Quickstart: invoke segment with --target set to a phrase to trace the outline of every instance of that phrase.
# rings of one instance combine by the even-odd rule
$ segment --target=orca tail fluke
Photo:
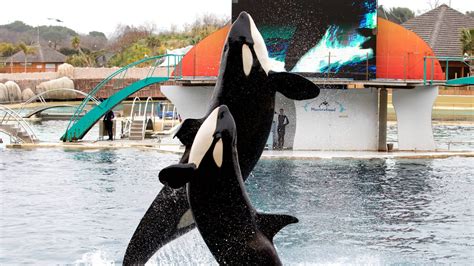
[[[273,238],[281,229],[290,224],[296,223],[299,221],[296,217],[289,215],[274,214],[270,214],[258,213],[256,217],[258,227],[263,234],[265,234],[270,241],[273,241]]]

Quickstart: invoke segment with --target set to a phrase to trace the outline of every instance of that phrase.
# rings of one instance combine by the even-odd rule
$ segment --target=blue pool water
[[[291,214],[301,219],[298,224],[288,226],[276,236],[275,243],[284,264],[372,264],[471,264],[474,259],[474,209],[474,158],[452,158],[429,160],[327,160],[309,161],[265,160],[260,162],[246,184],[252,201],[259,211]],[[54,149],[17,150],[4,148],[0,153],[0,182],[1,224],[0,265],[28,263],[38,265],[71,264],[81,265],[94,264],[120,264],[130,237],[147,208],[161,188],[157,175],[160,169],[178,160],[179,156],[135,149],[82,151]],[[195,230],[162,249],[152,258],[151,265],[179,265],[215,263],[198,232]]]

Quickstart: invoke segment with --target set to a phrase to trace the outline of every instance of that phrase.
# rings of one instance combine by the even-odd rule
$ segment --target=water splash
[[[84,254],[83,254],[81,259],[77,260],[72,264],[76,265],[80,265],[105,266],[114,266],[116,261],[108,259],[107,253],[101,250],[97,250],[95,251],[88,252]]]
[[[305,54],[298,62],[292,70],[292,72],[310,72],[323,73],[329,70],[332,72],[337,72],[344,66],[356,64],[363,62],[374,57],[374,53],[373,49],[363,49],[361,45],[369,39],[359,34],[354,30],[349,33],[347,33],[341,26],[331,25],[319,43]],[[347,40],[341,40],[341,36],[347,36]]]

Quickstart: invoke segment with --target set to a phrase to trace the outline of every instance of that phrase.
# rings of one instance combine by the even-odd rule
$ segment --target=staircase
[[[10,136],[14,143],[34,143],[38,141],[38,139],[32,128],[29,125],[20,115],[13,110],[3,105],[0,105],[0,131],[5,133]]]
[[[0,124],[0,131],[2,131],[6,133],[11,136],[11,137],[16,139],[16,142],[30,143],[34,143],[35,139],[30,138],[30,135],[25,131],[20,128],[16,125],[12,124]]]
[[[142,120],[133,120],[130,128],[129,139],[132,140],[143,140],[144,138],[143,123],[145,122]]]

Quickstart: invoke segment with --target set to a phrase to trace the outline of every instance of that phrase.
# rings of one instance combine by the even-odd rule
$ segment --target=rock
[[[0,103],[4,103],[9,102],[8,91],[6,86],[2,83],[0,83]]]
[[[9,102],[18,102],[21,100],[21,96],[22,96],[21,90],[17,83],[16,83],[13,81],[7,81],[5,84],[5,85],[7,89],[9,100]]]
[[[74,67],[71,65],[67,63],[64,63],[58,66],[58,73],[60,77],[67,77],[72,79],[74,74]]]
[[[76,99],[76,93],[72,91],[62,91],[59,89],[74,89],[74,82],[70,78],[66,77],[61,78],[52,80],[45,82],[40,83],[36,88],[37,94],[49,91],[51,91],[42,96],[46,99],[61,99],[59,100]]]
[[[30,88],[28,88],[22,91],[22,98],[23,102],[25,102],[36,95],[34,93]]]

